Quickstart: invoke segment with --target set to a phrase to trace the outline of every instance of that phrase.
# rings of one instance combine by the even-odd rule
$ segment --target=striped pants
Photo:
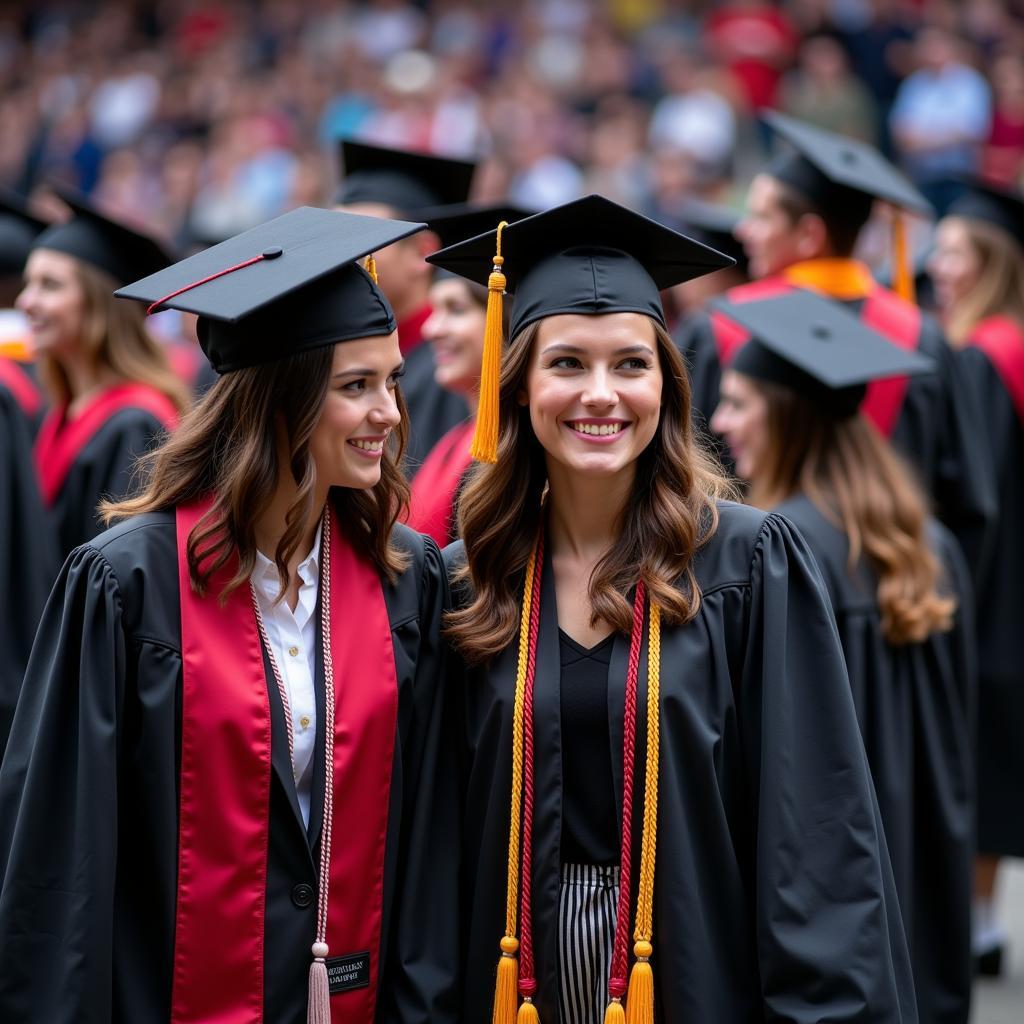
[[[602,1024],[609,997],[608,987],[612,956],[619,883],[619,866],[562,865],[559,902],[559,964],[561,980],[560,1003],[560,1024]]]

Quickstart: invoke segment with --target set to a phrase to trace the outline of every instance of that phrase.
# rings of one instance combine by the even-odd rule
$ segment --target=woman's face
[[[371,488],[380,481],[381,463],[389,433],[401,422],[396,397],[397,378],[401,371],[402,359],[396,330],[388,338],[374,337],[335,344],[330,379],[323,409],[310,440],[310,452],[315,464],[318,483],[326,487],[336,486],[357,489]]]
[[[747,481],[755,479],[762,464],[768,443],[767,400],[751,379],[731,370],[723,372],[720,388],[720,401],[710,421],[710,428],[725,439],[735,463],[737,475]]]
[[[928,264],[928,270],[934,282],[936,298],[941,308],[947,311],[961,301],[977,284],[980,279],[982,270],[981,259],[970,238],[967,226],[961,219],[950,217],[942,220],[937,227],[934,248]]]
[[[465,282],[455,279],[442,279],[434,284],[430,291],[430,301],[433,311],[423,326],[423,337],[431,343],[435,359],[435,381],[449,391],[461,394],[471,394],[478,388],[482,359],[486,316],[485,309],[472,295]]]
[[[653,322],[637,312],[599,315],[556,315],[541,320],[524,385],[519,402],[528,407],[533,431],[548,455],[549,469],[553,461],[571,472],[591,476],[611,476],[631,467],[656,435],[661,409],[663,379]]]
[[[31,330],[33,347],[36,352],[44,352],[57,358],[75,353],[79,347],[85,313],[85,294],[78,275],[75,258],[67,254],[45,249],[37,249],[31,253],[25,268],[23,288],[16,300],[16,307],[26,315]]]

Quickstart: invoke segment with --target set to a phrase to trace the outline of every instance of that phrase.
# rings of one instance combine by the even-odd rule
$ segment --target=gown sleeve
[[[760,533],[751,568],[752,597],[746,649],[738,699],[756,831],[755,903],[757,940],[765,1020],[797,1024],[859,1022],[913,1024],[917,1019],[911,968],[888,855],[835,622],[813,557],[797,531],[782,517],[769,514]]]
[[[459,832],[457,756],[453,715],[456,706],[448,682],[449,655],[442,635],[443,615],[450,607],[448,582],[439,550],[433,539],[423,537],[425,550],[420,609],[420,655],[415,675],[414,714],[403,783],[405,812],[393,934],[389,956],[389,977],[382,986],[379,1024],[455,1024],[459,1019],[459,931],[458,922]]]
[[[45,610],[30,660],[7,752],[0,773],[0,969],[0,1020],[34,1024],[70,1021],[95,1024],[111,1020],[112,934],[118,822],[118,747],[126,658],[120,595],[112,569],[100,553],[86,546],[72,553],[61,572]]]

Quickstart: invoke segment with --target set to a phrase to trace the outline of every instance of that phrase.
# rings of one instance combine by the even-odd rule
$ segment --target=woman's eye
[[[647,361],[639,357],[632,357],[623,361],[620,365],[620,369],[631,370],[644,370],[648,368],[648,364]]]
[[[360,392],[365,390],[366,384],[365,379],[359,379],[348,382],[342,386],[341,390],[352,392]]]
[[[387,378],[387,386],[389,390],[394,390],[398,385],[401,378],[405,375],[405,371],[404,370],[393,373]]]
[[[559,357],[552,361],[551,368],[566,369],[576,369],[581,367],[580,361],[574,357]]]

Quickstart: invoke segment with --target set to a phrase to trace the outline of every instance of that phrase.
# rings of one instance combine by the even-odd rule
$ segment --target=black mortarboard
[[[25,200],[18,194],[8,189],[0,187],[0,277],[5,277],[21,275],[28,257],[37,237],[49,227],[48,223],[32,215]]]
[[[690,198],[679,208],[679,216],[682,222],[682,229],[691,237],[731,257],[740,271],[746,275],[748,271],[748,260],[744,247],[735,234],[735,230],[741,218],[739,212],[727,206]]]
[[[221,373],[267,362],[346,340],[391,334],[397,327],[392,309],[370,275],[355,261],[421,229],[425,225],[302,207],[205,250],[170,267],[118,290],[117,296],[151,302],[150,309],[171,307],[199,314],[197,330],[201,346],[215,370]]]
[[[466,202],[476,165],[468,161],[383,147],[347,139],[340,144],[343,179],[334,196],[334,205],[351,205],[359,203],[375,203],[387,205],[400,214],[422,220],[421,212],[445,205]]]
[[[794,147],[795,151],[776,158],[768,168],[768,174],[798,191],[828,214],[866,216],[870,211],[870,200],[879,199],[906,210],[929,216],[933,211],[930,203],[908,179],[873,146],[817,127],[771,110],[761,115],[776,134]]]
[[[501,296],[503,289],[514,296],[509,330],[512,337],[541,318],[559,314],[601,314],[637,311],[666,326],[659,290],[734,264],[732,258],[598,195],[591,195],[510,224],[500,233],[495,229],[427,256],[429,263],[489,287],[489,300],[474,456],[490,461],[496,460],[498,374],[501,355]]]
[[[779,384],[810,398],[837,418],[854,414],[864,396],[866,384],[872,380],[934,372],[934,362],[918,353],[899,348],[838,303],[808,291],[798,290],[775,297],[742,303],[717,300],[710,305],[751,332],[753,338],[741,348],[729,368],[745,375]]]
[[[1002,189],[982,182],[972,181],[968,186],[968,190],[950,206],[946,215],[984,221],[995,225],[1010,235],[1019,245],[1024,246],[1024,196],[1019,192]]]
[[[437,234],[442,247],[446,248],[494,229],[504,220],[510,224],[536,214],[537,210],[529,210],[507,204],[484,205],[477,203],[459,203],[445,205],[432,210],[421,210],[421,217],[427,224],[428,229]]]
[[[53,225],[37,237],[33,247],[61,252],[77,258],[107,273],[118,283],[128,282],[140,274],[152,274],[167,267],[174,259],[168,250],[155,239],[101,213],[81,194],[64,186],[53,186],[53,190],[72,211],[71,219],[62,224]]]

